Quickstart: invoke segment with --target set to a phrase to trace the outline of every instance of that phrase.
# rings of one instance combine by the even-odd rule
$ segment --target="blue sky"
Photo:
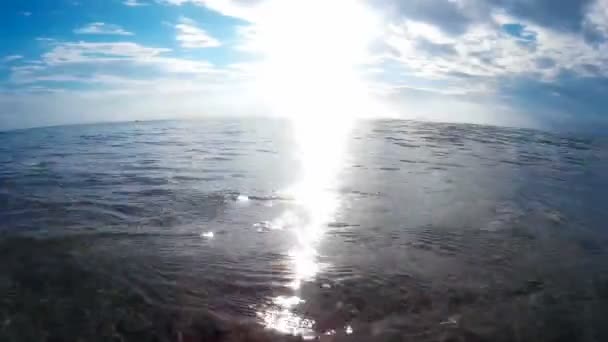
[[[560,129],[599,129],[608,123],[608,0],[366,0],[55,0],[10,0],[0,3],[0,129],[104,121],[185,117],[260,115],[322,118],[328,115],[405,118]]]

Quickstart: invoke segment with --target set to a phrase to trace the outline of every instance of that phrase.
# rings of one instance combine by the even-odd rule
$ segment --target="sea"
[[[211,118],[198,120],[110,123],[15,130],[0,133],[0,341],[163,341],[178,342],[301,341],[524,342],[608,342],[608,138],[466,124],[428,123],[402,120],[228,119]]]

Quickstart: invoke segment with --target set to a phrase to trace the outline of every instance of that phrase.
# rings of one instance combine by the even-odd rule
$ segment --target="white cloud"
[[[24,12],[20,12],[20,14],[26,17],[28,17],[32,15],[32,12],[26,11],[22,11]]]
[[[73,33],[79,34],[102,35],[118,35],[129,36],[133,35],[133,33],[125,30],[121,27],[117,25],[100,22],[94,22],[86,25],[80,28],[75,29]]]
[[[146,6],[149,4],[147,3],[140,2],[137,0],[125,0],[124,2],[123,0],[123,5],[130,7],[137,7]]]
[[[219,41],[211,36],[204,30],[196,25],[196,23],[190,19],[182,17],[179,23],[174,26],[177,31],[176,39],[180,42],[181,47],[190,49],[199,48],[204,48],[217,47],[221,45]]]
[[[586,43],[581,34],[574,32],[563,32],[540,26],[532,22],[498,12],[493,15],[491,22],[479,22],[471,25],[465,33],[457,36],[445,34],[436,27],[428,23],[405,20],[400,24],[391,26],[385,37],[385,43],[392,53],[386,54],[385,59],[396,61],[409,73],[427,79],[449,79],[455,77],[469,77],[462,80],[464,86],[472,82],[470,77],[483,78],[490,83],[493,78],[535,74],[545,81],[552,81],[561,71],[568,70],[585,76],[591,69],[599,75],[608,76],[608,44],[604,43],[593,45]],[[503,24],[517,24],[523,26],[519,36],[505,31]],[[455,53],[439,53],[438,48],[444,48]],[[591,10],[590,14],[594,18],[599,17],[599,12]],[[427,41],[431,44],[419,44]]]
[[[136,43],[128,42],[97,43],[87,42],[68,42],[54,46],[52,50],[42,55],[42,60],[48,64],[76,63],[85,62],[102,62],[126,60],[149,60],[171,50],[165,48],[147,47]]]
[[[203,60],[194,60],[170,56],[171,49],[144,46],[136,43],[128,42],[96,43],[88,42],[67,42],[53,45],[52,49],[41,56],[39,61],[28,61],[27,64],[18,65],[11,67],[10,81],[14,84],[20,84],[35,85],[41,82],[62,82],[100,84],[110,84],[106,81],[112,77],[124,80],[123,85],[128,84],[129,79],[155,83],[160,79],[173,78],[181,79],[202,77],[204,75],[212,75],[212,77],[221,78],[224,71]],[[111,86],[120,87],[119,82],[113,82]],[[104,75],[104,80],[100,79],[100,75]]]
[[[202,6],[214,11],[222,15],[246,20],[252,22],[264,17],[263,16],[263,11],[266,4],[272,1],[278,1],[276,0],[156,0],[164,4],[180,6],[188,3],[199,6]],[[285,0],[277,0],[281,2]]]
[[[9,55],[0,59],[1,61],[6,63],[16,61],[23,58],[23,56],[19,55]]]
[[[45,37],[36,37],[35,40],[41,42],[55,42],[56,40],[55,38]]]

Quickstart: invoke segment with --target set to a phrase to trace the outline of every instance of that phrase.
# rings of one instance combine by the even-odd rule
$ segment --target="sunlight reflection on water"
[[[336,119],[324,121],[322,125],[316,120],[304,120],[300,119],[293,122],[293,128],[302,170],[300,181],[285,191],[286,195],[294,199],[296,209],[287,211],[275,219],[273,223],[276,226],[287,227],[293,235],[293,246],[289,253],[293,280],[290,285],[294,292],[292,297],[281,296],[273,298],[271,306],[263,308],[258,314],[265,326],[283,333],[301,336],[305,338],[315,337],[314,321],[298,314],[295,308],[306,300],[300,297],[301,282],[313,280],[322,267],[318,261],[318,246],[323,236],[324,229],[332,219],[341,201],[337,191],[338,175],[346,154],[346,142],[354,123]]]

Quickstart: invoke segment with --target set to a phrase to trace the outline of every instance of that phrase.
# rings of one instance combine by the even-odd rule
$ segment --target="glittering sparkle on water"
[[[288,254],[293,280],[288,284],[295,294],[291,297],[275,297],[271,305],[263,307],[258,313],[264,326],[286,334],[299,335],[305,338],[317,337],[313,328],[315,321],[300,314],[296,308],[304,301],[299,297],[301,287],[304,282],[313,280],[323,267],[318,261],[318,246],[323,236],[324,230],[333,217],[340,203],[340,199],[336,187],[346,150],[346,142],[352,123],[328,120],[322,128],[310,121],[294,121],[294,131],[298,144],[302,170],[300,181],[285,191],[286,197],[293,198],[294,208],[286,211],[271,222],[257,225],[256,228],[262,230],[266,227],[283,230],[292,235],[293,245]]]
[[[214,237],[214,232],[208,231],[210,232],[205,232],[201,233],[201,237],[209,239],[213,239]]]

